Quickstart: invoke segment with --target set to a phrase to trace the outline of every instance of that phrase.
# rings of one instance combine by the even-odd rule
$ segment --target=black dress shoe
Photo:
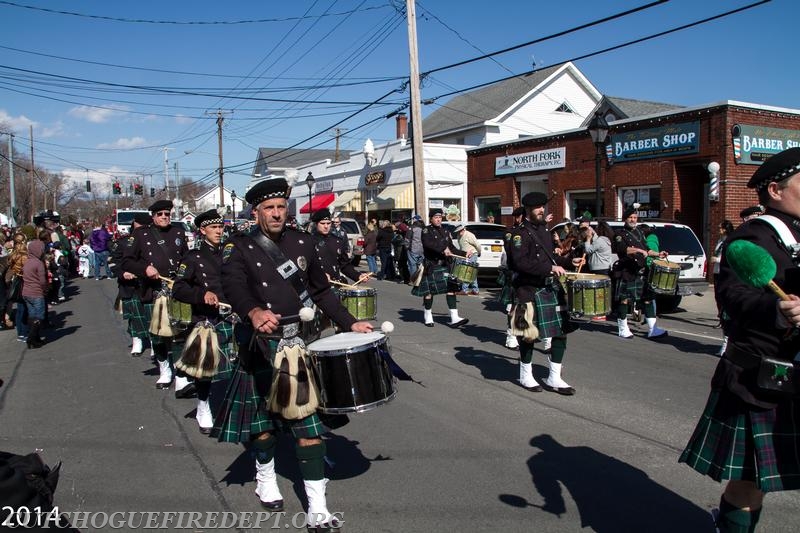
[[[176,399],[182,399],[191,398],[196,395],[196,388],[194,383],[190,381],[186,386],[179,390],[175,390],[175,395]]]
[[[554,392],[562,395],[569,396],[574,395],[577,391],[572,387],[561,387],[559,388],[555,387],[551,387],[546,384],[543,385],[544,390],[550,392]]]
[[[332,518],[330,522],[328,522],[314,526],[308,526],[308,531],[314,533],[323,533],[336,532],[340,531],[341,525],[339,521],[335,518]]]
[[[207,427],[199,427],[199,429],[200,433],[204,435],[208,435],[211,433],[212,429],[213,428]]]
[[[529,387],[524,385],[518,381],[515,382],[521,387],[531,392],[536,392],[534,393],[542,392],[543,390],[542,386],[538,385],[539,384],[532,386]]]
[[[281,498],[280,500],[274,500],[276,501],[267,502],[261,501],[262,507],[270,512],[282,512],[284,509],[284,502]]]
[[[167,383],[156,383],[155,387],[160,390],[167,389],[171,386],[171,382]]]
[[[463,318],[457,322],[449,324],[451,328],[457,328],[466,324],[469,322],[469,319]]]
[[[430,327],[434,327],[434,322],[427,322],[426,321],[425,326]]]

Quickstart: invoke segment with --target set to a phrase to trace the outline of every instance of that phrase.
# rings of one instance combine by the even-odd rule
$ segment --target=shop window
[[[659,187],[646,187],[644,188],[621,188],[619,193],[620,195],[620,203],[623,212],[628,207],[635,203],[639,203],[638,213],[640,218],[659,218],[661,214],[661,208],[662,204],[661,200]]]
[[[501,201],[500,197],[483,197],[475,199],[476,203],[478,219],[479,221],[499,223],[500,217],[500,209]]]

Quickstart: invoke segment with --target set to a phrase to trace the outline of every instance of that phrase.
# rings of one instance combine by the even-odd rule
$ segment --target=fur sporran
[[[511,318],[511,333],[516,336],[521,336],[527,342],[533,342],[539,337],[539,332],[534,319],[535,318],[534,305],[531,301],[514,305]]]
[[[175,333],[170,323],[168,308],[169,308],[169,298],[166,294],[158,292],[155,298],[149,328],[149,332],[154,335],[164,337],[173,337]]]
[[[307,417],[315,412],[319,404],[319,393],[307,359],[305,346],[299,342],[279,346],[276,352],[274,360],[272,384],[270,389],[269,410],[288,420],[297,420]]]
[[[175,363],[175,367],[192,377],[199,379],[212,377],[216,374],[220,360],[220,350],[217,335],[213,325],[206,322],[200,322],[190,332],[179,360]]]

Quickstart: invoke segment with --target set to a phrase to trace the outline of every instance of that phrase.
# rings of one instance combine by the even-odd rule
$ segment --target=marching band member
[[[140,291],[140,300],[144,305],[144,322],[149,325],[154,305],[155,291],[161,290],[162,284],[160,276],[173,278],[181,259],[187,252],[188,248],[182,231],[172,226],[170,216],[173,203],[168,200],[158,200],[149,207],[153,221],[152,225],[142,227],[132,232],[123,252],[122,271],[131,273],[141,280]],[[159,368],[159,378],[156,383],[156,388],[161,389],[169,388],[173,380],[173,372],[171,362],[169,358],[172,339],[150,334],[151,343]],[[194,393],[194,388],[185,377],[176,380],[176,397],[188,397]]]
[[[110,261],[116,265],[118,289],[122,305],[123,318],[128,320],[128,332],[132,339],[131,356],[140,357],[143,351],[143,341],[149,334],[149,323],[144,320],[144,309],[139,297],[140,284],[138,279],[133,273],[124,271],[122,267],[122,260],[124,249],[132,243],[133,239],[121,237],[112,246]],[[152,223],[152,217],[144,213],[137,213],[134,218],[131,231]]]
[[[256,452],[256,493],[265,509],[275,512],[283,510],[283,498],[278,487],[274,464],[276,438],[274,434],[277,429],[290,429],[297,442],[296,453],[309,505],[307,519],[309,528],[314,531],[328,531],[339,528],[339,521],[328,511],[325,490],[327,480],[324,475],[325,442],[321,439],[323,426],[314,408],[314,381],[305,364],[305,346],[299,336],[298,319],[302,308],[315,304],[343,330],[366,333],[372,330],[372,324],[356,321],[333,294],[311,237],[306,233],[286,228],[287,202],[291,189],[283,177],[261,181],[247,192],[245,198],[254,208],[257,225],[252,231],[233,235],[223,248],[222,280],[229,303],[244,322],[235,327],[235,336],[240,348],[238,363],[212,433],[224,442],[251,442]],[[278,371],[273,379],[273,363]]]
[[[657,252],[648,248],[645,236],[637,226],[638,216],[636,209],[637,203],[625,209],[623,216],[625,223],[622,229],[616,232],[613,248],[619,258],[612,273],[617,278],[615,300],[617,304],[617,313],[618,333],[619,337],[627,339],[632,338],[633,334],[628,327],[627,318],[630,306],[637,302],[641,302],[645,315],[649,331],[647,337],[651,339],[667,336],[667,331],[656,326],[656,311],[654,294],[646,285],[646,261],[648,257],[665,259],[668,255],[666,251]]]
[[[508,268],[508,257],[512,240],[513,231],[520,226],[525,217],[525,208],[521,206],[514,209],[512,213],[513,223],[506,231],[504,239],[504,249],[501,258],[501,263],[500,272],[498,279],[502,288],[497,300],[504,305],[507,318],[507,325],[505,347],[512,349],[519,349],[517,337],[513,334],[511,329],[512,307],[514,303],[513,272]]]
[[[424,317],[425,326],[433,327],[434,323],[432,313],[433,295],[446,293],[447,306],[450,312],[450,326],[456,328],[468,323],[468,319],[460,317],[458,312],[456,292],[460,289],[460,283],[450,279],[448,268],[448,261],[460,251],[454,244],[449,233],[442,225],[443,211],[437,208],[430,213],[430,224],[422,230],[422,240],[424,257],[422,279],[412,288],[411,295],[423,297]]]
[[[315,226],[314,238],[316,243],[317,256],[323,266],[328,279],[342,283],[346,282],[345,276],[353,280],[366,281],[371,276],[367,273],[359,273],[354,267],[347,254],[348,247],[346,237],[343,239],[332,232],[332,220],[330,211],[326,208],[313,213],[311,219]]]
[[[561,376],[563,358],[566,350],[566,334],[573,330],[566,312],[566,299],[564,289],[558,279],[566,274],[566,269],[581,262],[580,258],[573,259],[556,254],[554,244],[546,227],[545,206],[549,199],[544,193],[530,192],[523,197],[521,203],[526,207],[528,219],[524,220],[512,232],[508,258],[509,268],[516,273],[513,283],[517,302],[513,320],[515,327],[524,324],[519,330],[538,330],[538,337],[552,337],[551,352],[549,356],[549,375],[544,381],[544,389],[564,395],[575,395],[575,389],[565,382]],[[532,392],[540,392],[542,388],[532,375],[532,362],[535,334],[518,336],[520,355],[520,373],[519,384]],[[529,322],[532,314],[535,325]]]
[[[215,208],[198,215],[194,221],[202,238],[199,249],[189,251],[181,261],[172,290],[173,298],[192,305],[192,325],[208,323],[213,327],[213,333],[218,339],[218,345],[222,353],[227,356],[233,329],[231,323],[224,321],[220,315],[219,304],[225,299],[221,279],[222,256],[220,246],[224,229],[224,220]],[[199,351],[206,348],[199,346],[199,342],[206,340],[198,334],[194,338],[190,335],[186,342],[186,348],[178,366],[193,366],[192,370],[185,369],[188,374],[196,376],[195,386],[197,394],[196,418],[201,433],[209,434],[213,427],[213,418],[208,401],[214,369],[201,377],[192,371],[199,372],[204,370]],[[179,343],[173,342],[173,354],[177,350]],[[173,360],[182,356],[173,355]]]
[[[728,345],[711,380],[711,389],[705,408],[693,434],[680,459],[693,469],[719,482],[728,480],[715,515],[718,531],[728,533],[755,532],[765,493],[800,489],[800,455],[796,452],[800,438],[800,397],[792,388],[797,386],[796,355],[800,350],[800,290],[797,283],[800,260],[790,241],[800,241],[800,148],[794,147],[772,156],[760,166],[746,186],[756,189],[760,202],[778,222],[775,226],[757,219],[744,223],[728,237],[720,268],[717,298],[730,320]],[[774,282],[787,292],[789,300],[781,300],[765,287],[754,287],[741,280],[728,263],[730,242],[745,240],[761,246],[774,260]],[[781,382],[791,390],[772,391]],[[781,224],[785,232],[783,236],[777,232]]]

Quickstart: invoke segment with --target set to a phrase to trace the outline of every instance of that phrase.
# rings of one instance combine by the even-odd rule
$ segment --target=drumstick
[[[363,281],[359,278],[352,286],[353,287],[357,286],[358,284],[362,282]],[[368,272],[368,277],[370,277],[374,274],[372,272]]]
[[[315,313],[313,309],[309,307],[302,307],[298,314],[281,316],[278,320],[279,324],[285,324],[289,321],[299,318],[301,322],[306,322],[310,321],[314,319]],[[268,322],[266,321],[260,325],[255,329],[259,328]]]
[[[174,283],[174,280],[171,279],[160,275],[157,277],[162,281],[166,283],[171,288]]]
[[[336,281],[331,279],[329,283],[333,284],[348,288],[355,288],[355,286],[353,285],[348,284]]]
[[[581,262],[579,266],[578,265],[577,273],[580,273],[583,265],[585,264],[585,261],[586,253],[584,253],[581,258]]]

